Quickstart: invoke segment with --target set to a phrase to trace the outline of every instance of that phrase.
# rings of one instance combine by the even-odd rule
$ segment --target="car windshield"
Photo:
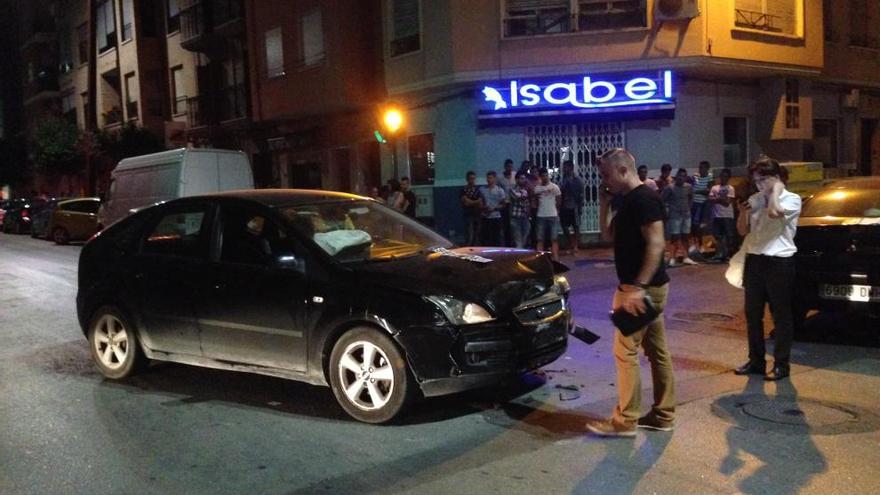
[[[880,188],[851,189],[841,188],[833,188],[828,190],[822,191],[805,203],[802,215],[804,217],[853,217],[876,218],[880,217]]]
[[[390,260],[413,255],[433,247],[452,247],[451,242],[413,219],[373,201],[360,201],[330,202],[280,207],[279,211],[302,236],[311,239],[325,252],[341,262],[352,262]]]

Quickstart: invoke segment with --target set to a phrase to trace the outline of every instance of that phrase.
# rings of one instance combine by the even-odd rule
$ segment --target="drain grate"
[[[768,399],[744,404],[741,411],[749,416],[761,420],[779,424],[792,425],[801,425],[813,428],[829,426],[858,420],[858,415],[844,408],[834,405],[828,405],[811,401],[796,401],[781,399]]]
[[[678,312],[673,314],[673,318],[686,321],[711,322],[725,322],[734,320],[735,316],[724,313],[698,312]]]

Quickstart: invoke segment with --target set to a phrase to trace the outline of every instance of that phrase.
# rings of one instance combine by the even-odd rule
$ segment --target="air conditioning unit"
[[[698,0],[656,0],[654,3],[654,19],[657,21],[669,21],[691,19],[699,16],[700,12]]]

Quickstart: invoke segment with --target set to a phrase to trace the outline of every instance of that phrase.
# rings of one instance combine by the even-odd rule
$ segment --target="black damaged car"
[[[141,210],[100,233],[84,246],[79,262],[78,317],[99,370],[108,378],[124,379],[154,359],[282,377],[330,387],[342,408],[357,420],[378,424],[393,419],[417,396],[436,396],[497,383],[506,377],[551,363],[565,352],[572,320],[563,265],[552,262],[548,254],[504,248],[455,248],[451,242],[413,220],[371,199],[327,191],[255,190],[183,198]]]

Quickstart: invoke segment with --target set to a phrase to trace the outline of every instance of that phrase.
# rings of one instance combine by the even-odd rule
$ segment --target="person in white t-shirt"
[[[550,251],[554,260],[558,260],[558,239],[559,221],[558,212],[561,205],[561,189],[555,184],[550,182],[548,170],[542,167],[539,172],[540,183],[534,187],[533,192],[538,202],[536,218],[536,240],[538,245],[543,244],[544,251]],[[550,243],[550,249],[547,248]]]
[[[745,310],[748,331],[749,361],[734,371],[739,375],[759,374],[772,381],[789,377],[789,363],[793,334],[792,300],[794,292],[795,267],[793,255],[797,252],[794,239],[802,202],[799,196],[786,190],[781,178],[781,167],[775,159],[764,157],[751,167],[751,176],[758,191],[745,202],[740,204],[741,210],[737,225],[738,232],[747,237],[743,244],[747,254],[744,268],[743,283],[745,295]],[[765,347],[763,322],[764,308],[769,303],[775,327],[774,366],[770,373],[766,375]]]
[[[730,168],[722,168],[720,175],[720,183],[712,186],[709,193],[708,200],[712,205],[713,212],[712,231],[716,246],[716,252],[711,261],[722,262],[727,261],[732,253],[732,246],[736,236],[734,211],[735,189],[729,182],[731,174]]]

